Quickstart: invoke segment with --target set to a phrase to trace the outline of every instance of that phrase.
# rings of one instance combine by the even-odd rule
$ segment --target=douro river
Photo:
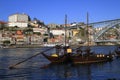
[[[16,69],[9,69],[10,66],[14,66],[14,64],[15,64],[32,56],[38,53],[39,52],[43,51],[48,48],[10,48],[1,48],[0,51],[0,80],[120,80],[120,58],[117,58],[115,57],[112,62],[99,63],[86,65],[77,65],[73,66],[67,65],[49,65],[50,62],[45,58],[41,55],[41,54],[15,66],[15,68]],[[116,48],[116,46],[93,46],[95,47],[91,47],[92,51],[96,52],[97,53],[102,53],[107,54],[111,51],[113,53]],[[54,50],[47,51],[50,52],[54,53]]]

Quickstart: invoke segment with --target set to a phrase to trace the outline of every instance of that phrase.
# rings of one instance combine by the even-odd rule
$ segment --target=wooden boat
[[[66,58],[66,54],[64,54],[64,50],[61,49],[62,46],[61,45],[57,45],[55,46],[56,50],[56,53],[55,53],[51,55],[46,55],[45,53],[41,53],[44,57],[48,59],[51,63],[63,63],[64,62]],[[60,52],[61,50],[61,55],[59,54]]]
[[[52,63],[58,63],[56,64],[66,63],[81,64],[96,63],[104,62],[111,61],[112,61],[113,57],[113,55],[111,53],[107,54],[99,54],[91,53],[87,51],[87,53],[84,53],[84,54],[80,52],[78,53],[73,53],[69,52],[65,53],[62,55],[57,54],[47,55],[44,53],[41,54],[46,58]]]
[[[65,59],[65,56],[63,55],[58,57],[58,55],[57,54],[49,55],[44,54],[46,53],[41,53],[44,57],[48,59],[51,63],[63,63]]]
[[[101,54],[103,53],[97,54],[89,52],[91,51],[86,51],[86,53],[85,54],[79,53],[77,53],[77,56],[75,56],[71,57],[75,65],[76,64],[80,64],[93,63],[98,63],[103,62],[112,61],[113,57],[113,55],[111,53],[107,54]],[[79,55],[78,56],[78,54],[79,54]]]
[[[59,54],[59,53],[61,49],[61,47],[59,46],[56,47],[56,54],[48,55],[47,55],[44,53],[41,54],[46,58],[52,63],[66,63],[81,64],[96,63],[103,62],[112,61],[113,57],[111,53],[107,54],[99,54],[91,53],[90,50],[91,50],[89,46],[89,44],[88,45],[87,49],[84,51],[82,51],[79,47],[78,49],[75,54],[74,52],[73,54],[72,49],[70,49],[70,48],[66,46],[66,27],[65,30],[65,47],[63,48],[64,50],[64,54],[60,55]],[[66,17],[65,19],[65,26],[66,24]],[[89,43],[89,39],[88,39],[88,43]],[[86,21],[88,22],[88,20]],[[88,23],[86,24],[88,25]],[[86,27],[88,28],[88,26]],[[89,36],[87,37],[89,38]]]
[[[118,46],[117,49],[115,49],[116,56],[119,57],[120,57],[120,46]]]

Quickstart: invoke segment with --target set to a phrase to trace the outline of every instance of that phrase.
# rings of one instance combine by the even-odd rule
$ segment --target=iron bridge
[[[97,42],[120,42],[120,19],[116,19],[112,20],[102,21],[100,22],[90,23],[91,26],[93,26],[93,28],[98,28],[98,27],[103,29],[98,32],[94,33],[93,38],[94,36],[94,40],[92,41]],[[114,37],[112,39],[107,37],[110,37],[108,36]]]

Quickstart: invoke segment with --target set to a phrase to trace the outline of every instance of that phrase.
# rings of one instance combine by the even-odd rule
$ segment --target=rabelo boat
[[[81,50],[81,48],[77,48],[75,53],[73,53],[71,48],[65,45],[66,46],[62,47],[60,45],[56,45],[55,49],[56,47],[56,53],[51,55],[48,55],[44,53],[41,53],[42,55],[52,63],[58,63],[56,64],[66,63],[81,64],[96,63],[104,62],[111,61],[112,61],[113,57],[113,55],[111,53],[107,54],[103,54],[91,53],[91,50],[89,45],[88,45],[86,50],[82,51],[84,50]],[[65,43],[66,45],[66,27],[65,29]],[[67,17],[65,17],[65,27],[67,22]],[[87,16],[87,28],[88,26],[88,14]],[[62,54],[61,55],[61,50],[63,50]],[[89,39],[89,36],[88,37]]]

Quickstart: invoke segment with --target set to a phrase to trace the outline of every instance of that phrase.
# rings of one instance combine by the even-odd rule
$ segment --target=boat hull
[[[86,56],[82,56],[80,57],[73,57],[72,59],[75,65],[76,64],[85,64],[94,63],[98,63],[103,62],[112,61],[112,57],[106,57],[108,56],[102,57],[90,56],[84,57]]]
[[[43,52],[42,55],[46,58],[52,63],[63,63],[65,59],[65,56],[64,55],[57,57],[52,56],[44,54]]]
[[[96,55],[82,56],[68,55],[70,56],[66,55],[64,55],[57,57],[49,56],[45,54],[42,55],[47,58],[51,63],[57,63],[58,64],[63,63],[67,63],[80,64],[85,64],[94,63],[98,63],[103,62],[112,61],[112,57],[113,58],[111,55],[107,55],[99,57],[95,54]]]

